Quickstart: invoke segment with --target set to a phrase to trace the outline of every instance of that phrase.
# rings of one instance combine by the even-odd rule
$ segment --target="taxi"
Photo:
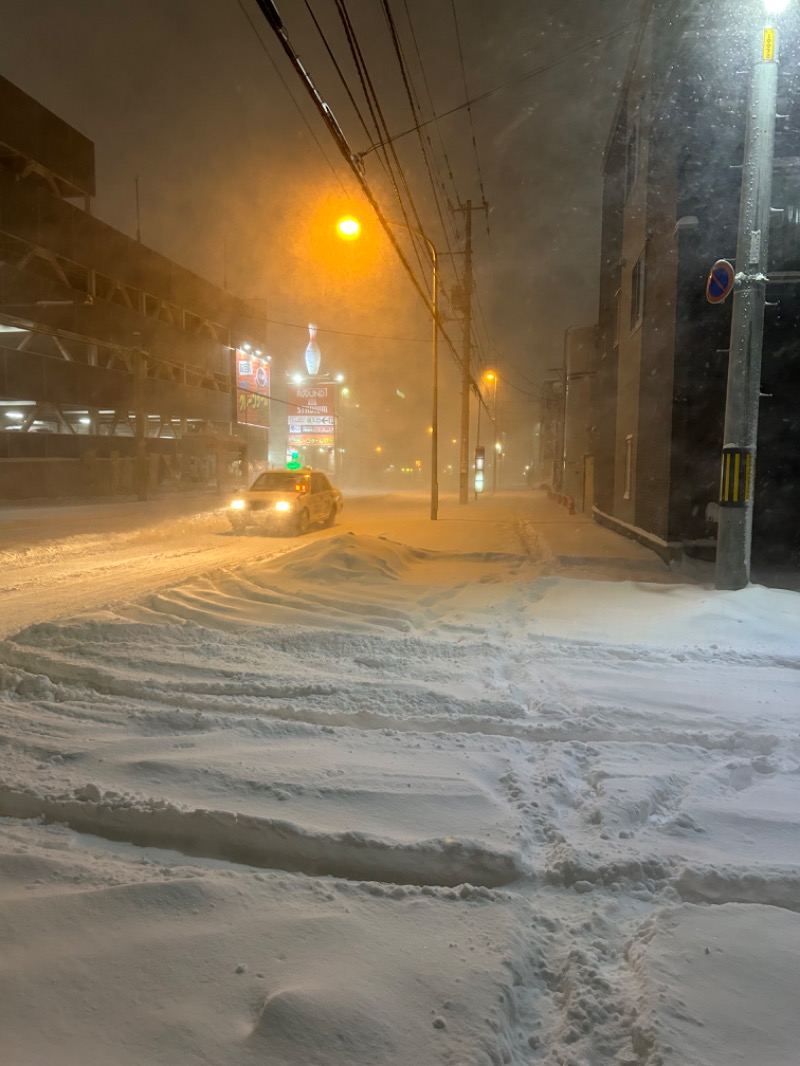
[[[344,506],[340,489],[333,487],[325,473],[305,467],[298,470],[266,470],[259,475],[247,491],[241,493],[232,500],[227,510],[227,515],[234,533],[241,534],[250,529],[289,531],[296,535],[304,535],[313,525],[332,526]]]

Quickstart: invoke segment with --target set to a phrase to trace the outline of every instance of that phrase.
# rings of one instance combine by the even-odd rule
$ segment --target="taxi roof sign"
[[[734,285],[735,273],[733,265],[725,259],[720,259],[714,263],[709,272],[706,288],[706,297],[710,303],[715,304],[723,302],[730,293]]]

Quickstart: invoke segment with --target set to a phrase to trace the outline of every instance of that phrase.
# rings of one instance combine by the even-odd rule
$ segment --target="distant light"
[[[246,343],[242,345],[243,350],[245,351],[249,351],[252,349],[251,348],[250,344]]]
[[[91,419],[88,417],[81,417],[79,420],[80,424],[87,425],[91,424]]]
[[[257,356],[261,356],[262,355],[262,351],[259,349],[257,349],[256,348],[255,353]]]
[[[348,387],[344,387],[341,391],[341,395],[344,397],[348,396],[350,393],[350,391]]]
[[[23,420],[24,415],[20,412],[14,411],[5,411],[5,417],[11,420],[19,421]]]
[[[301,384],[304,380],[303,376],[299,373],[295,373],[291,379],[295,384]]]
[[[340,383],[344,381],[345,380],[345,376],[341,373],[336,375],[336,381]]]
[[[349,216],[340,219],[337,224],[336,228],[339,235],[342,239],[349,240],[353,240],[359,237],[361,228],[360,223],[354,218]]]
[[[764,5],[765,9],[768,14],[779,14],[786,10],[789,4],[790,0],[764,0]]]

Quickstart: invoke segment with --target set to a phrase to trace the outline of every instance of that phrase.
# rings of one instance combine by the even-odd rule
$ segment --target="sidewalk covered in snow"
[[[107,599],[55,622],[44,619],[0,641],[0,940],[0,1038],[12,1066],[120,1064],[321,1066],[534,1063],[694,1066],[788,1066],[800,1041],[796,958],[800,943],[800,748],[797,712],[800,596],[759,586],[725,594],[669,568],[653,552],[554,505],[541,493],[517,493],[462,507],[445,499],[440,522],[425,521],[423,500],[350,501],[338,527],[270,550],[257,538],[243,538],[226,564],[121,600]],[[178,523],[188,546],[219,535],[220,515],[213,510],[187,528],[185,514],[157,518],[160,541]],[[46,543],[49,556],[70,550],[67,518],[64,539]]]

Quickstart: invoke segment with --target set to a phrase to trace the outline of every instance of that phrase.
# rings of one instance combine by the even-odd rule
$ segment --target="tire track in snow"
[[[139,846],[170,849],[189,855],[314,876],[331,876],[349,880],[370,880],[399,884],[449,886],[468,884],[491,888],[509,884],[527,875],[515,855],[452,839],[425,841],[407,845],[353,832],[320,834],[307,831],[291,823],[221,810],[186,810],[165,802],[123,802],[121,797],[105,797],[94,785],[70,795],[50,796],[0,785],[0,817],[41,820],[46,823],[62,823],[77,831]]]

